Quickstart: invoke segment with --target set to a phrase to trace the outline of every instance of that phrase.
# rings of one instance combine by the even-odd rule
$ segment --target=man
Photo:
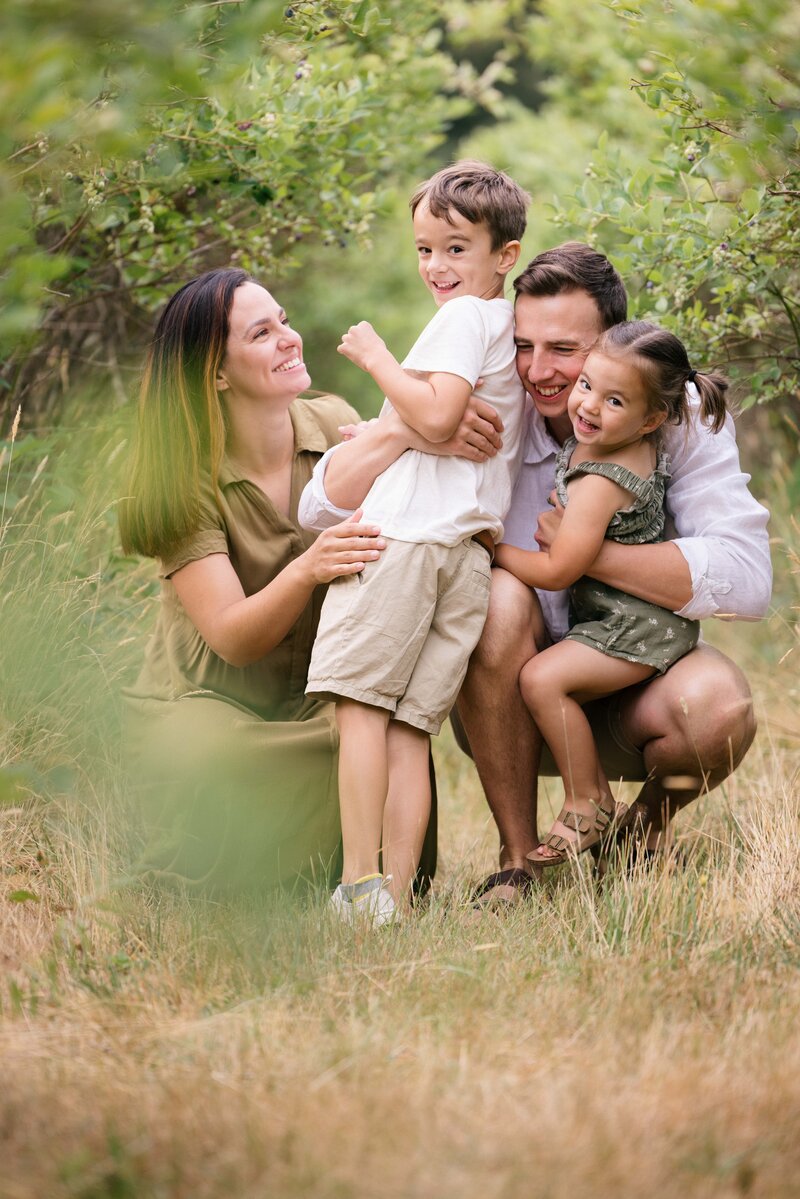
[[[772,585],[765,509],[752,498],[739,465],[731,418],[718,436],[696,423],[689,430],[669,429],[665,435],[672,475],[666,501],[671,539],[656,545],[630,546],[606,541],[589,575],[693,619],[725,614],[751,620],[765,615]],[[608,778],[644,781],[637,810],[645,850],[653,853],[666,846],[669,820],[677,809],[719,784],[740,763],[756,732],[750,692],[741,670],[721,653],[702,643],[664,675],[591,705],[592,725]],[[626,318],[626,297],[622,281],[606,257],[576,242],[539,254],[515,281],[515,317],[518,373],[532,402],[524,459],[506,523],[504,540],[526,549],[547,548],[562,513],[557,507],[538,516],[549,502],[557,450],[572,433],[566,402],[589,350],[603,329]],[[537,847],[536,794],[541,739],[522,700],[517,681],[522,665],[568,627],[564,593],[534,593],[505,571],[494,570],[489,616],[459,699],[458,712],[500,835],[500,870],[481,887],[483,902],[512,901],[530,884],[528,853]],[[556,773],[546,752],[542,769]]]
[[[628,546],[606,541],[590,573],[598,579],[695,619],[719,614],[751,620],[763,617],[769,601],[771,580],[765,510],[752,498],[740,468],[731,420],[720,434],[711,435],[700,425],[667,433],[673,471],[666,501],[673,540],[654,545]],[[592,706],[593,729],[608,778],[645,781],[638,799],[646,850],[663,847],[669,820],[677,809],[718,784],[738,765],[753,739],[755,724],[748,684],[734,662],[702,643],[664,675]],[[556,451],[571,432],[566,402],[593,342],[603,329],[626,318],[627,300],[622,280],[604,256],[578,243],[568,243],[537,256],[514,282],[517,368],[530,400],[525,453],[505,529],[505,540],[526,549],[546,548],[560,517],[557,507],[544,514],[553,484]],[[495,568],[488,618],[458,702],[458,715],[467,739],[500,836],[500,870],[481,887],[484,902],[516,901],[532,881],[526,854],[537,847],[537,783],[542,742],[518,690],[520,667],[567,628],[567,601],[564,593],[535,594],[508,573]],[[360,502],[375,476],[410,445],[423,448],[398,421],[376,424],[363,433],[358,453],[334,450],[318,498],[321,526],[346,517]],[[479,458],[493,452],[497,426],[491,409],[477,401],[457,437],[444,445],[428,446],[429,452],[456,452]],[[546,754],[541,768],[556,773]]]

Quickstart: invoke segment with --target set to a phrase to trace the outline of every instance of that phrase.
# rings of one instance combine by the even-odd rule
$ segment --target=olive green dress
[[[259,661],[243,668],[228,665],[210,649],[184,611],[170,578],[175,570],[214,553],[228,554],[247,596],[258,592],[313,543],[316,534],[297,525],[299,497],[321,455],[340,440],[337,426],[359,420],[359,415],[339,398],[328,396],[294,401],[290,408],[295,438],[289,516],[283,515],[230,457],[224,462],[220,477],[221,505],[216,503],[209,483],[198,530],[160,562],[161,608],[141,674],[127,694],[131,746],[152,835],[144,862],[168,875],[223,884],[291,887],[298,879],[324,876],[338,858],[340,835],[337,782],[337,735],[333,705],[305,697],[307,670],[325,588],[320,585],[286,638]]]
[[[584,576],[570,590],[570,628],[566,636],[598,650],[606,655],[651,666],[661,673],[696,646],[699,634],[699,622],[682,618],[669,610]],[[573,436],[562,447],[556,462],[556,493],[563,507],[568,503],[567,483],[580,475],[596,474],[610,479],[633,494],[632,505],[613,514],[606,533],[607,538],[626,544],[656,543],[663,540],[665,523],[664,505],[666,482],[669,476],[668,456],[659,451],[655,471],[646,480],[618,464],[587,461],[570,467],[570,459],[577,442]]]

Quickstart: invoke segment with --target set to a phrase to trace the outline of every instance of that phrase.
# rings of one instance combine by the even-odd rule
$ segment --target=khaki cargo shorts
[[[396,719],[435,735],[454,704],[465,675],[469,659],[482,631],[488,607],[491,577],[490,558],[486,548],[472,537],[453,547],[390,540],[378,560],[368,563],[362,573],[337,579],[329,586],[311,659],[306,694],[335,700],[341,696],[390,711]]]

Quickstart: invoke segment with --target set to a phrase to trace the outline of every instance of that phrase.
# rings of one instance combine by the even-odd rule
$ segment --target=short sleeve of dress
[[[227,554],[229,550],[228,540],[222,516],[215,505],[211,496],[204,495],[201,502],[201,514],[197,530],[177,545],[159,561],[159,577],[167,578],[183,567],[194,561],[200,560],[212,554],[219,553]]]

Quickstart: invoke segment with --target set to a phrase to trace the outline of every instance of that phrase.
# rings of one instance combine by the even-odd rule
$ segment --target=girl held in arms
[[[552,591],[570,587],[571,627],[564,640],[535,656],[520,672],[520,687],[524,699],[556,762],[565,790],[564,804],[544,843],[527,856],[538,866],[553,866],[598,844],[625,821],[625,807],[616,805],[600,762],[583,705],[663,673],[697,644],[699,624],[583,575],[606,538],[633,545],[663,540],[664,498],[669,462],[658,446],[658,429],[665,423],[681,424],[690,419],[688,384],[699,392],[701,417],[715,433],[724,425],[727,383],[721,376],[693,371],[683,344],[672,334],[646,321],[621,322],[605,332],[590,353],[570,397],[568,409],[575,433],[563,446],[556,465],[556,493],[565,513],[548,551],[528,551],[504,544],[497,548],[496,562],[530,586]]]

